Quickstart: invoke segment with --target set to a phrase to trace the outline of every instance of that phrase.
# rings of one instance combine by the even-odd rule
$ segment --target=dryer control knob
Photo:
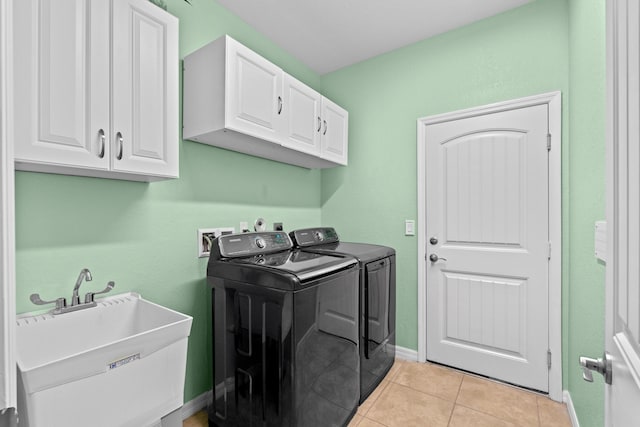
[[[266,244],[265,240],[263,238],[259,237],[255,239],[255,242],[256,246],[261,249],[264,248],[265,248]]]
[[[324,236],[322,232],[318,231],[316,231],[315,234],[315,236],[318,241],[322,241],[324,240]]]

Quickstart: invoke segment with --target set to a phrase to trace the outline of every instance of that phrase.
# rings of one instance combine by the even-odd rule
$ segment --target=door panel
[[[524,343],[521,338],[526,332],[526,319],[523,307],[526,307],[527,280],[451,273],[444,273],[442,283],[443,304],[447,314],[444,341],[453,344],[474,346],[479,351],[494,352],[524,358]]]
[[[348,161],[348,112],[328,99],[323,97],[322,100],[322,117],[323,121],[322,126],[322,157],[343,165],[347,165]]]
[[[542,391],[548,391],[548,259],[549,255],[548,196],[548,153],[546,144],[548,131],[548,114],[546,104],[433,124],[426,127],[426,206],[427,239],[436,237],[438,242],[427,247],[427,254],[439,257],[437,261],[426,260],[427,282],[427,359]]]
[[[278,136],[283,125],[282,111],[284,107],[282,98],[283,78],[283,71],[273,64],[251,50],[229,38],[227,44],[226,60],[227,66],[226,85],[228,92],[226,96],[226,125],[229,129],[237,130],[255,137],[278,143]]]
[[[623,0],[608,0],[607,5],[608,130],[607,153],[607,255],[606,350],[611,354],[613,371],[611,385],[606,386],[605,409],[606,426],[623,426],[640,425],[640,409],[637,404],[640,400],[640,268],[638,264],[640,253],[640,131],[638,120],[640,113],[640,6],[637,1]]]
[[[113,107],[112,154],[111,158],[113,170],[159,176],[178,177],[178,129],[177,94],[178,64],[177,37],[178,26],[177,19],[167,19],[165,12],[145,0],[129,0],[113,2]]]
[[[446,204],[444,216],[446,242],[496,247],[503,246],[522,247],[525,227],[523,203],[527,196],[523,178],[526,171],[524,146],[526,135],[518,132],[493,131],[475,133],[443,143],[445,163],[445,196]]]
[[[283,114],[287,121],[286,137],[283,142],[283,145],[296,150],[319,156],[321,147],[320,144],[321,126],[320,111],[321,95],[312,89],[285,73],[284,80],[284,109]]]
[[[99,169],[108,169],[108,157],[103,153],[109,130],[109,36],[108,20],[103,18],[109,15],[109,3],[104,1],[66,0],[55,2],[36,0],[14,2],[14,18],[15,26],[13,38],[18,52],[13,61],[15,99],[15,153],[17,161],[24,160],[40,163],[57,163]]]

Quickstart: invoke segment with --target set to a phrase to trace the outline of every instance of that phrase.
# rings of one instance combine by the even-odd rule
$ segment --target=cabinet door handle
[[[116,157],[117,160],[121,160],[123,156],[123,143],[124,145],[123,137],[121,132],[119,132],[116,134],[116,138],[119,144],[119,149],[118,153]]]
[[[318,125],[317,132],[320,132],[322,124],[321,118],[319,116],[317,117]]]
[[[323,120],[324,128],[323,135],[326,135],[328,127],[327,125],[327,121],[325,120]]]
[[[282,111],[283,106],[282,97],[280,96],[278,96],[278,115],[280,115]]]
[[[105,153],[105,139],[106,139],[104,130],[103,129],[99,129],[98,134],[100,141],[101,146],[100,147],[100,152],[98,153],[98,157],[101,158],[103,158]]]

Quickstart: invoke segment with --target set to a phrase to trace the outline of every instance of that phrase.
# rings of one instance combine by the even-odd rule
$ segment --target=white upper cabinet
[[[225,101],[226,124],[229,129],[237,130],[258,138],[270,140],[275,140],[283,125],[282,117],[283,99],[282,95],[283,71],[259,55],[232,39],[227,37],[225,62],[228,66],[226,72],[226,86],[228,91]]]
[[[321,115],[323,120],[321,133],[322,137],[321,148],[323,157],[342,165],[347,165],[348,153],[348,112],[327,98],[323,97],[322,102]]]
[[[327,100],[326,118],[323,112],[324,97],[262,57],[228,36],[224,36],[197,50],[184,58],[183,138],[307,168],[324,168],[347,164],[347,127],[348,115],[346,111]],[[330,124],[336,120],[335,116],[341,118],[335,127]]]
[[[322,96],[317,92],[286,73],[284,80],[284,104],[286,108],[285,114],[286,120],[285,138],[283,139],[282,144],[287,147],[318,156],[320,156],[321,150],[320,139],[321,141],[321,130],[322,120],[320,116],[321,101]]]
[[[112,129],[113,145],[112,168],[117,171],[143,174],[149,176],[178,177],[179,159],[178,105],[179,101],[178,86],[179,57],[178,52],[178,20],[146,0],[113,0],[113,15],[114,29],[112,37],[113,49],[113,88],[112,101],[113,123]]]
[[[13,66],[16,168],[21,170],[149,181],[178,176],[178,20],[145,0],[13,0],[13,37],[15,46]]]

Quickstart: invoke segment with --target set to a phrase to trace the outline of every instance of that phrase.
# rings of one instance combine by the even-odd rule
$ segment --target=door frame
[[[12,16],[11,2],[7,0],[0,0],[0,411],[9,408],[15,408],[17,404],[17,390],[15,344],[15,219],[13,142],[12,125],[13,121],[11,105],[12,93],[10,60],[12,53],[12,20],[8,17]]]
[[[427,250],[426,215],[426,126],[434,124],[538,105],[548,105],[550,142],[548,186],[549,190],[549,236],[551,247],[549,265],[549,348],[551,352],[551,366],[549,370],[549,398],[559,402],[563,400],[562,385],[562,214],[562,204],[561,145],[562,133],[561,112],[562,108],[561,91],[547,93],[420,118],[417,121],[417,188],[418,210],[417,226],[418,234],[418,361],[426,363],[426,319],[427,315],[426,304],[426,262]]]

